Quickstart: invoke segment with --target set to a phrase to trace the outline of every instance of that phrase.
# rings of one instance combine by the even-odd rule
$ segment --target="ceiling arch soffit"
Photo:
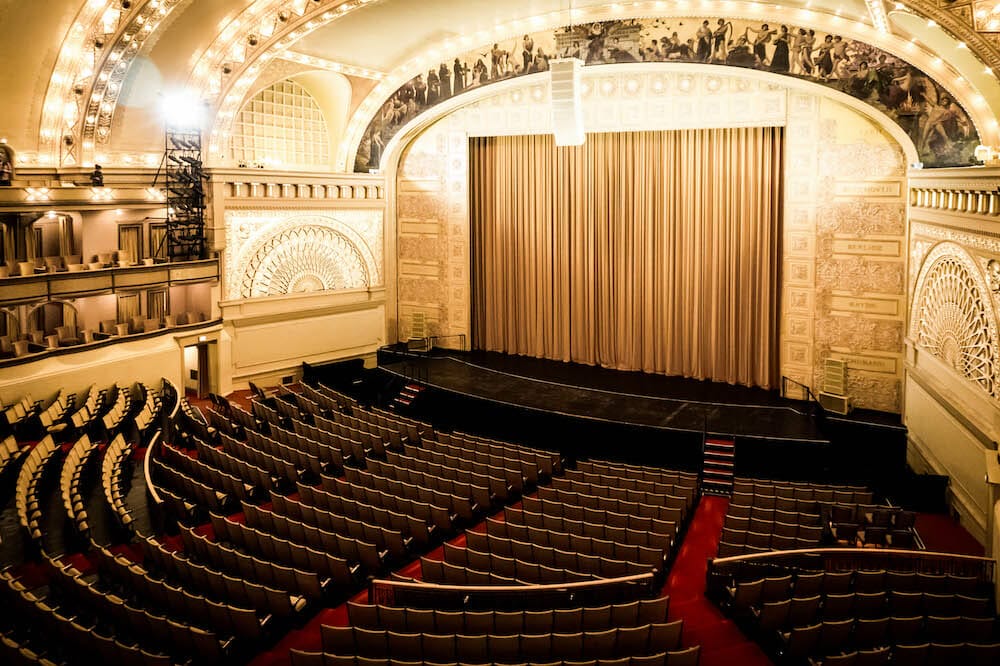
[[[84,3],[64,42],[46,97],[39,137],[39,163],[85,162],[92,158],[98,142],[110,143],[113,116],[123,80],[135,57],[172,11],[192,0],[138,0],[126,11],[114,0],[92,0]],[[203,54],[191,74],[188,86],[213,100],[217,112],[216,125],[228,126],[262,66],[303,36],[374,0],[256,0],[220,31],[218,37]],[[1000,48],[973,29],[971,11],[966,18],[961,8],[938,8],[929,0],[909,1],[908,8],[937,22],[957,39],[962,39],[976,56],[992,67],[1000,67]],[[74,136],[74,145],[66,147],[65,136]],[[103,43],[102,49],[91,48],[97,39]],[[72,114],[74,122],[66,122]]]

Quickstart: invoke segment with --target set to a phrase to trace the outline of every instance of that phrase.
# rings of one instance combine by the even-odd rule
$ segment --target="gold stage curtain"
[[[550,135],[471,138],[470,145],[473,300],[473,346],[479,349],[764,387],[777,384],[777,322],[782,199],[783,131],[779,127],[590,134],[582,147],[556,148]]]

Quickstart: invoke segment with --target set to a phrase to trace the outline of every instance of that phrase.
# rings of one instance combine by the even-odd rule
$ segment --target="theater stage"
[[[805,463],[820,477],[868,476],[854,465],[844,465],[837,457],[864,452],[873,442],[878,447],[865,458],[874,475],[887,466],[898,470],[905,461],[905,434],[896,415],[858,411],[846,417],[822,414],[814,404],[783,399],[776,392],[721,383],[615,370],[497,353],[436,350],[428,353],[409,352],[404,345],[395,345],[379,351],[379,368],[388,382],[383,394],[408,383],[422,388],[412,406],[415,416],[431,420],[437,427],[460,429],[559,449],[570,457],[599,456],[699,469],[704,437],[730,438],[737,442],[737,472],[773,476],[799,477]]]

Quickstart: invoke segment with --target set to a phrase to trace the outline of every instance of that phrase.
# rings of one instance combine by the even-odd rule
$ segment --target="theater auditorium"
[[[996,559],[1000,546],[1000,8],[998,0],[0,0],[0,664],[197,666],[634,665],[683,666],[994,666],[1000,663]]]

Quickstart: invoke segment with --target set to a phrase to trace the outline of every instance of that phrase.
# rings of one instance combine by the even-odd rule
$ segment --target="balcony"
[[[43,300],[75,298],[112,293],[123,290],[133,291],[145,288],[171,286],[209,282],[217,282],[219,278],[219,259],[208,259],[196,261],[164,263],[126,267],[117,267],[75,272],[59,272],[0,279],[0,306]]]

